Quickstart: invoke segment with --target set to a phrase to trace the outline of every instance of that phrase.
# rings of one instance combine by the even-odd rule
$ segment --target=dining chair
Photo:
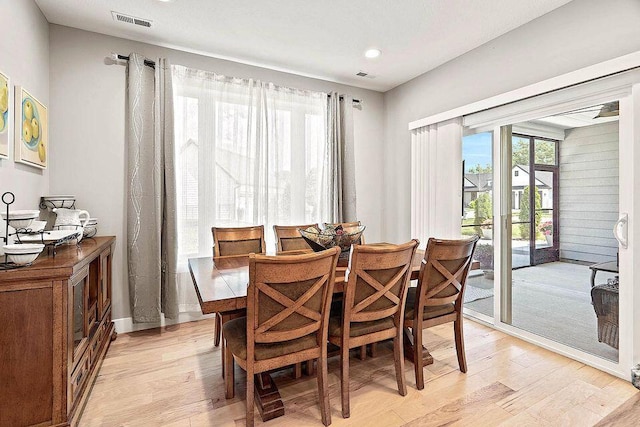
[[[320,252],[297,255],[268,256],[251,254],[249,262],[249,282],[247,294],[247,316],[226,322],[223,327],[226,368],[226,398],[234,397],[234,360],[246,372],[247,384],[246,388],[247,394],[246,425],[254,426],[254,374],[311,360],[317,359],[317,378],[322,421],[325,426],[331,423],[328,388],[327,355],[328,322],[339,252],[339,247]]]
[[[237,227],[212,227],[212,232],[214,244],[213,249],[214,258],[221,257],[245,255],[252,253],[265,253],[264,226]],[[215,317],[214,332],[214,346],[220,346],[223,322],[229,320],[247,315],[245,309],[240,309],[223,313],[216,313]],[[225,352],[223,347],[221,352],[222,368],[222,375],[225,376],[224,363]]]
[[[356,221],[352,222],[346,222],[330,223],[326,223],[322,224],[326,227],[327,226],[337,227],[335,226],[342,226],[343,230],[348,231],[352,228],[358,227],[362,225],[360,221]],[[360,239],[355,243],[358,244],[365,244],[364,236],[364,232],[360,237]]]
[[[467,369],[464,346],[463,331],[463,318],[462,314],[464,290],[473,255],[479,236],[475,236],[471,239],[455,240],[429,239],[419,274],[417,287],[411,287],[408,292],[405,313],[405,327],[412,330],[412,357],[414,365],[417,390],[422,390],[424,386],[422,333],[424,329],[450,322],[454,322],[455,341],[457,355],[460,371],[466,373]]]
[[[300,234],[299,230],[300,228],[305,229],[312,227],[317,229],[318,228],[317,224],[309,224],[305,225],[300,225],[286,226],[274,225],[273,228],[276,239],[276,253],[278,253],[293,251],[304,251],[311,252],[313,250]]]
[[[341,310],[332,313],[329,322],[329,342],[340,347],[342,415],[346,418],[350,417],[349,394],[349,350],[388,339],[393,339],[396,376],[399,393],[403,396],[407,393],[404,375],[403,329],[405,300],[411,273],[411,262],[419,242],[415,239],[400,245],[353,245],[352,249],[347,281],[345,288]]]
[[[212,231],[214,243],[213,252],[214,257],[238,255],[245,255],[250,253],[254,253],[258,254],[265,253],[266,249],[264,237],[264,225],[259,226],[239,227],[212,227]]]

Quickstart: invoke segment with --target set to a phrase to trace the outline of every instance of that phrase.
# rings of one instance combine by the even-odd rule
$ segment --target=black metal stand
[[[2,196],[1,200],[5,205],[6,209],[5,226],[5,233],[2,239],[3,242],[6,246],[9,242],[9,206],[15,202],[15,195],[11,192],[5,192]],[[7,270],[17,268],[21,266],[15,264],[8,261],[8,257],[5,253],[4,258],[4,262],[0,262],[0,270]]]

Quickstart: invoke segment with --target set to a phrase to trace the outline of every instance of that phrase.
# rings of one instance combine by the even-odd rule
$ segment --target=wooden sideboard
[[[55,258],[45,252],[30,266],[12,270],[0,271],[0,426],[57,426],[76,425],[103,358],[115,334],[111,313],[112,257],[115,237],[97,237],[83,240],[79,246],[67,245],[58,248]]]

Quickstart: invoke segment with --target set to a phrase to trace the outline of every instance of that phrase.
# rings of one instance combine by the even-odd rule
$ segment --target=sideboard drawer
[[[78,364],[76,368],[71,377],[71,397],[72,406],[78,395],[78,394],[87,378],[90,365],[90,351],[86,351],[84,356]]]

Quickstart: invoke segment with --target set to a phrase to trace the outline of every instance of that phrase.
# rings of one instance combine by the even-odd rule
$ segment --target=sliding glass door
[[[494,308],[494,231],[495,227],[493,213],[494,184],[493,147],[493,132],[481,132],[464,136],[462,143],[463,173],[462,179],[463,185],[461,233],[464,236],[478,235],[480,239],[476,247],[474,262],[471,268],[467,282],[464,298],[465,307],[486,320],[493,318]]]
[[[619,215],[619,128],[617,116],[595,117],[604,105],[596,105],[502,127],[503,139],[512,142],[503,148],[501,184],[511,190],[502,192],[502,207],[509,220],[501,239],[502,249],[511,255],[502,266],[500,312],[503,323],[579,351],[614,362],[618,361],[618,312],[618,243],[612,231]]]

